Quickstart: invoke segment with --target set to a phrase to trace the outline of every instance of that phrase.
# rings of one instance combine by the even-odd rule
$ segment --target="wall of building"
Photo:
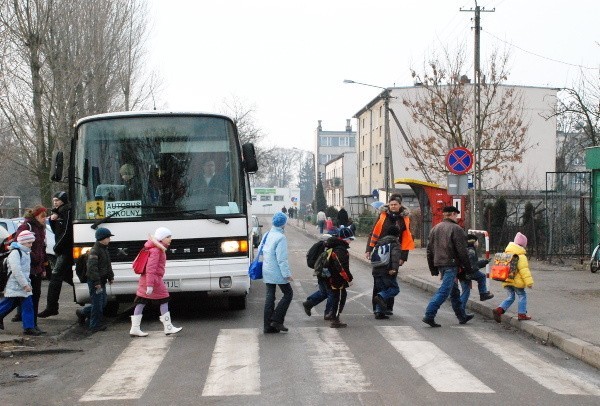
[[[356,132],[352,130],[349,118],[346,123],[346,128],[342,131],[324,131],[322,127],[322,121],[318,120],[318,126],[316,130],[316,138],[315,142],[316,148],[315,155],[317,162],[315,167],[316,175],[316,179],[319,179],[319,174],[323,180],[325,177],[325,164],[331,160],[346,152],[356,152]]]
[[[356,171],[357,165],[355,152],[349,153],[347,152],[328,162],[325,166],[325,178],[323,184],[328,207],[333,206],[338,210],[347,205],[347,197],[356,195],[357,187],[357,182]]]

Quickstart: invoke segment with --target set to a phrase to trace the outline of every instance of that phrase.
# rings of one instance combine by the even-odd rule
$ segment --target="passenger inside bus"
[[[135,170],[133,165],[129,163],[126,163],[121,166],[119,171],[122,181],[124,188],[120,197],[123,200],[130,201],[135,200],[139,200],[142,194],[139,179],[136,175]]]

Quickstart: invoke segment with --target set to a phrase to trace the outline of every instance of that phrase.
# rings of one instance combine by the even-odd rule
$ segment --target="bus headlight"
[[[222,253],[248,253],[248,244],[247,240],[227,240],[222,242],[220,247]]]
[[[79,246],[77,247],[73,247],[72,251],[73,255],[73,259],[76,260],[82,255],[89,251],[93,247],[85,246],[83,247]]]

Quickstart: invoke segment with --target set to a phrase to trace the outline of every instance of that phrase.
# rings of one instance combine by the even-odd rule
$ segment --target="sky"
[[[164,107],[173,110],[221,112],[225,100],[235,100],[255,110],[255,122],[266,136],[266,145],[313,150],[317,120],[322,120],[323,130],[338,131],[345,129],[346,121],[380,93],[381,89],[342,82],[347,79],[382,87],[412,86],[411,68],[421,71],[427,59],[445,49],[465,48],[470,62],[473,58],[473,12],[460,12],[474,9],[476,1],[458,0],[306,0],[299,2],[280,0],[150,0],[151,33],[148,41],[150,69],[159,73],[163,82],[161,98]],[[482,67],[492,49],[507,49],[510,53],[510,73],[507,84],[558,88],[575,86],[582,70],[597,77],[600,64],[600,0],[479,0],[477,5],[493,12],[481,12],[481,53]],[[467,75],[473,77],[471,63]],[[352,118],[353,131],[357,125]]]

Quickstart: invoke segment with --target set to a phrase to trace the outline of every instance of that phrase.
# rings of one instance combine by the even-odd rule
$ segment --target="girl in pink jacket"
[[[183,328],[179,327],[174,327],[171,322],[170,312],[168,308],[169,294],[167,289],[163,282],[163,277],[165,272],[166,256],[166,251],[172,240],[172,234],[170,230],[164,227],[159,227],[144,245],[144,249],[149,250],[149,255],[144,273],[140,276],[138,287],[134,301],[135,307],[133,316],[131,316],[132,324],[130,331],[130,336],[146,337],[148,333],[143,332],[140,327],[143,311],[146,304],[154,304],[160,307],[160,320],[164,326],[164,333],[168,335],[177,333]]]

